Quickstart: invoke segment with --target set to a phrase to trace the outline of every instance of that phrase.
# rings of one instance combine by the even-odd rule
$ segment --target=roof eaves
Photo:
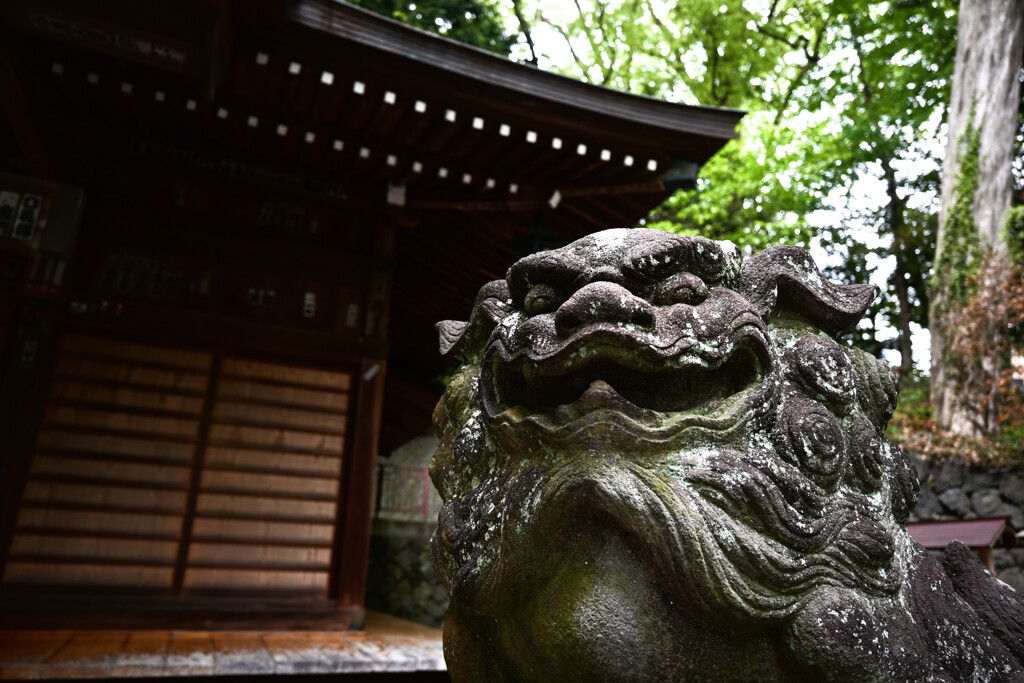
[[[495,54],[438,36],[335,0],[293,0],[287,10],[287,18],[304,27],[320,31],[365,47],[429,65],[434,68],[514,92],[522,96],[540,99],[556,105],[573,107],[611,119],[648,126],[670,132],[704,136],[719,140],[721,144],[737,137],[735,128],[745,112],[739,110],[673,103],[658,99],[614,90],[520,64]]]

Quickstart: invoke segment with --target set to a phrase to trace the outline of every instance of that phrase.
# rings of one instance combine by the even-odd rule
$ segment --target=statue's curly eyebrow
[[[686,240],[668,236],[668,239],[651,240],[635,245],[623,257],[623,271],[631,277],[647,281],[671,275],[677,272],[702,270],[700,260],[696,258],[693,244]]]
[[[624,258],[623,271],[627,276],[643,281],[657,280],[683,271],[691,273],[701,278],[709,285],[719,284],[727,274],[728,257],[719,243],[701,236],[690,236],[669,235],[656,241],[651,240],[638,244],[631,248]]]
[[[522,302],[527,292],[531,286],[542,283],[558,286],[571,286],[577,284],[585,277],[585,273],[573,265],[571,260],[562,255],[555,252],[542,252],[525,257],[516,262],[508,271],[506,277],[513,301],[517,303]]]

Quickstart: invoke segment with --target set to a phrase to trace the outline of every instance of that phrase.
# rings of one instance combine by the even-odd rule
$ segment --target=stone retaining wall
[[[911,514],[910,521],[925,521],[945,519],[969,519],[981,517],[1009,516],[1011,524],[1019,531],[1024,529],[1024,468],[1016,467],[992,468],[968,466],[952,460],[941,463],[928,463],[914,453],[909,453],[917,466],[921,487],[916,508]],[[1020,549],[994,551],[993,558],[998,578],[1015,588],[1019,592],[1024,593],[1024,548]]]
[[[434,627],[441,627],[448,605],[448,598],[431,565],[428,544],[436,524],[375,520],[371,542],[368,570],[366,604],[368,608]]]

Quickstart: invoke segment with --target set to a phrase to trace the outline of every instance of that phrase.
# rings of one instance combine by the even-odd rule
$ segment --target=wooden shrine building
[[[201,607],[205,622],[262,604],[329,616],[342,628],[361,628],[375,458],[427,428],[442,371],[433,324],[468,315],[477,290],[525,252],[607,227],[632,225],[677,188],[692,185],[699,167],[733,136],[740,113],[667,103],[579,83],[430,35],[331,0],[21,0],[0,5],[0,597],[0,611],[55,615],[74,605],[81,613],[164,614]]]
[[[980,560],[992,574],[996,573],[993,552],[995,548],[1010,549],[1019,546],[1016,532],[1010,522],[1010,517],[981,517],[983,518],[911,522],[907,524],[910,535],[926,549],[936,551],[944,550],[951,541],[958,540],[974,550]]]

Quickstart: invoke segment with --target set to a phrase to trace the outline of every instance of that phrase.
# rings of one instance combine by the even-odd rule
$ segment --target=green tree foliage
[[[898,334],[893,340],[864,335],[864,341],[897,348],[902,355],[901,376],[911,372],[910,352],[911,322],[927,327],[928,295],[927,279],[933,262],[938,188],[938,163],[931,153],[940,146],[938,125],[947,101],[955,44],[955,6],[951,3],[887,5],[856,0],[843,0],[831,4],[841,28],[836,46],[853,56],[847,73],[835,69],[810,96],[808,106],[845,102],[841,110],[844,137],[851,142],[851,160],[860,174],[871,173],[884,185],[886,201],[871,215],[865,215],[860,223],[884,238],[885,243],[868,250],[861,248],[862,255],[888,259],[893,266],[885,295],[877,310]],[[860,260],[854,247],[845,264],[853,275]]]
[[[814,233],[806,217],[822,206],[824,198],[846,168],[836,157],[847,154],[828,129],[826,120],[782,116],[796,91],[818,60],[827,23],[812,13],[808,22],[792,3],[778,3],[766,13],[755,12],[737,0],[706,0],[668,5],[628,0],[621,2],[577,2],[575,16],[559,25],[544,7],[537,10],[534,21],[553,26],[569,47],[574,61],[564,69],[569,74],[599,84],[666,99],[748,110],[739,141],[731,142],[703,168],[697,190],[674,195],[650,219],[649,226],[734,241],[750,250],[782,242],[809,245]]]
[[[516,38],[505,33],[503,16],[498,10],[496,1],[484,0],[346,0],[350,3],[424,30],[439,34],[448,38],[505,56],[509,55],[512,45],[516,42]]]
[[[833,184],[841,181],[847,166],[836,163],[837,157],[846,154],[846,150],[836,146],[837,139],[823,131],[824,124],[811,124],[809,136],[805,130],[797,130],[788,123],[774,124],[765,112],[751,112],[743,125],[740,140],[732,141],[703,167],[696,190],[677,193],[650,216],[648,226],[686,234],[698,234],[717,239],[730,239],[751,253],[779,243],[808,245],[822,231],[809,222],[809,215],[824,206],[825,198]],[[828,231],[841,231],[840,225]]]
[[[969,291],[968,281],[978,268],[983,250],[978,237],[973,214],[973,202],[979,183],[979,154],[980,148],[979,131],[972,125],[973,115],[969,117],[966,130],[960,143],[962,151],[958,176],[953,193],[952,203],[947,216],[940,258],[935,265],[935,286],[944,290],[946,294],[945,306],[939,312],[944,315],[952,305],[962,303],[974,293]]]
[[[703,167],[697,189],[677,193],[647,219],[648,226],[735,241],[751,252],[779,242],[821,247],[835,256],[829,274],[843,280],[867,281],[880,267],[891,271],[886,291],[855,341],[870,350],[899,349],[903,374],[911,369],[911,323],[927,326],[927,275],[933,262],[938,162],[935,157],[955,51],[956,1],[808,0],[693,0],[681,4],[648,0],[574,0],[572,4],[527,0],[508,0],[500,6],[508,25],[516,25],[544,65],[596,84],[665,99],[748,110],[740,135]],[[434,4],[363,3],[421,27],[452,26],[445,34],[458,39],[455,17],[484,16],[497,27],[493,6],[482,0],[434,0]],[[874,178],[880,200],[866,205],[860,189],[865,178]]]
[[[911,321],[926,326],[927,296],[925,277],[933,258],[934,218],[938,163],[934,158],[953,60],[956,23],[954,1],[888,3],[875,0],[702,0],[667,5],[646,0],[576,0],[576,13],[559,22],[538,0],[533,19],[551,26],[569,47],[574,62],[565,66],[567,73],[604,85],[648,95],[748,110],[739,141],[731,143],[703,168],[697,190],[675,194],[650,218],[649,226],[732,240],[752,250],[781,242],[821,246],[842,259],[830,274],[841,279],[863,281],[883,264],[893,272],[875,320],[867,321],[858,342],[876,352],[885,346],[898,348],[904,357],[901,370],[909,372]],[[874,178],[884,200],[866,208],[858,193],[865,177]],[[843,207],[842,220],[823,223],[817,210]]]

